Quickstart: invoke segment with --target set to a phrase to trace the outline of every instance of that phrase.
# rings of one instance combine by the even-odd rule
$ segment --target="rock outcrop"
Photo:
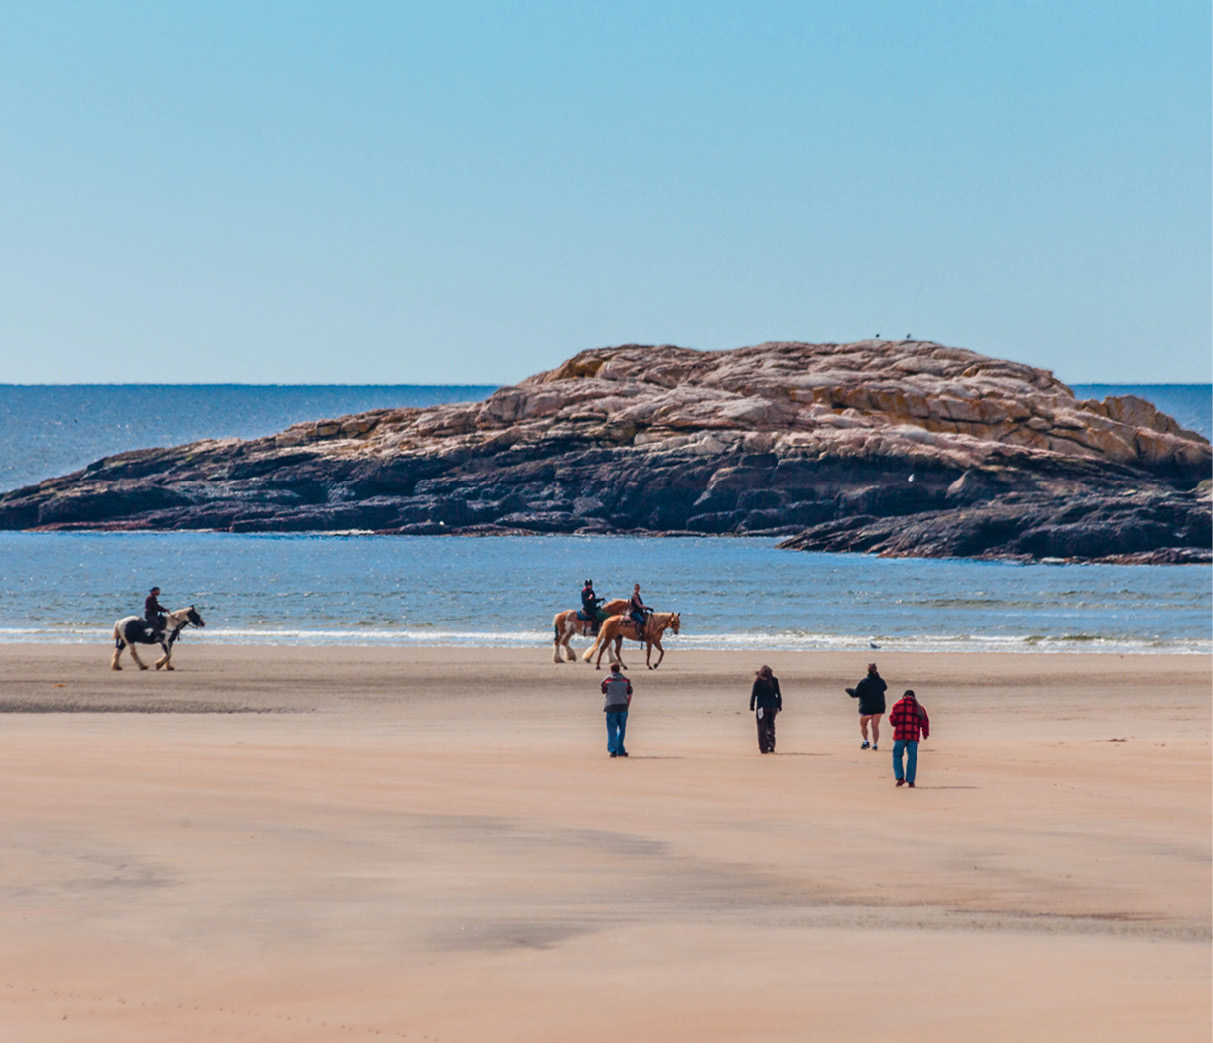
[[[554,369],[497,391],[482,402],[413,409],[386,409],[296,426],[256,441],[215,440],[109,456],[73,474],[0,496],[0,529],[210,529],[240,531],[368,530],[401,533],[690,531],[704,533],[795,535],[788,545],[813,549],[878,551],[887,554],[1187,560],[1209,557],[1210,503],[1195,490],[1211,471],[1210,443],[1136,397],[1081,401],[1048,371],[928,342],[868,341],[850,344],[771,343],[729,351],[704,352],[671,346],[630,346],[585,350]]]

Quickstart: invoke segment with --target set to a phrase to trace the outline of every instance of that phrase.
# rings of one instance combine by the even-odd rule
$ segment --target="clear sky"
[[[1207,0],[958,0],[479,2],[248,0],[9,0],[0,42],[0,382],[504,383],[552,366],[585,346],[666,341],[708,350],[778,339],[836,341],[910,334],[1050,368],[1066,382],[1197,382],[1211,379],[1210,12]]]

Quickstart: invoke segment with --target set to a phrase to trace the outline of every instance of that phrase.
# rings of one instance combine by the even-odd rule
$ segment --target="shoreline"
[[[904,1040],[1207,1040],[1213,1023],[1211,663],[1206,656],[668,651],[661,670],[648,672],[635,645],[623,651],[635,689],[625,760],[607,758],[598,672],[522,649],[232,646],[178,646],[174,672],[109,671],[109,653],[75,646],[0,646],[0,716],[8,749],[1,787],[11,862],[0,875],[0,960],[6,977],[0,1023],[10,1040],[527,1040]],[[911,685],[932,716],[914,792],[893,787],[887,720],[878,753],[859,751],[856,702],[843,693],[876,657],[891,701]],[[759,755],[747,702],[754,667],[772,664],[784,692],[775,755]],[[900,997],[907,964],[922,995]]]
[[[956,657],[1062,655],[1068,656],[1213,657],[1213,640],[1180,640],[1144,645],[1134,642],[1119,644],[1088,637],[1042,637],[1036,643],[1010,639],[987,639],[988,645],[979,647],[970,639],[883,639],[876,648],[863,639],[836,640],[827,637],[815,644],[798,638],[783,645],[771,645],[770,636],[755,635],[753,641],[744,637],[716,645],[696,645],[693,636],[665,640],[667,652],[736,654],[761,651],[786,656],[801,654],[842,654],[865,655],[878,660],[882,654],[936,654]],[[430,631],[413,633],[408,632],[306,629],[257,630],[249,633],[230,628],[225,636],[214,631],[183,636],[176,646],[203,649],[216,647],[310,649],[384,649],[404,651],[434,649],[464,650],[499,649],[514,651],[547,651],[550,660],[552,645],[550,633],[514,634]],[[0,628],[0,647],[49,646],[112,648],[112,634],[91,627],[77,635],[32,628]],[[593,640],[579,637],[573,645],[579,656]]]

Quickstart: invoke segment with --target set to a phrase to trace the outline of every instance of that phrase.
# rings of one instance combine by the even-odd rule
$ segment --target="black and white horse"
[[[121,671],[120,657],[123,650],[129,645],[131,656],[141,671],[148,667],[140,660],[135,647],[135,643],[146,644],[160,643],[165,655],[155,662],[156,669],[174,670],[171,664],[171,651],[182,629],[188,625],[203,627],[204,621],[193,606],[165,614],[165,626],[163,634],[157,634],[142,618],[131,616],[116,621],[113,630],[115,648],[111,663],[111,670]]]

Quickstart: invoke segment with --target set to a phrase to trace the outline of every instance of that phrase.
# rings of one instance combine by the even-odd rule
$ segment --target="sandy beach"
[[[1210,962],[1211,894],[1210,658],[1197,656],[875,654],[892,692],[912,685],[932,716],[915,791],[893,788],[887,724],[879,753],[860,751],[855,703],[842,692],[862,675],[870,653],[699,653],[672,644],[662,669],[650,673],[634,645],[625,650],[636,689],[625,760],[607,758],[597,674],[585,665],[552,665],[549,651],[217,646],[199,633],[177,647],[174,672],[110,671],[104,646],[0,646],[6,862],[0,873],[0,1033],[10,1041],[669,1040],[1209,1040],[1213,1034]],[[754,666],[772,664],[786,696],[775,755],[759,756],[747,698]]]

